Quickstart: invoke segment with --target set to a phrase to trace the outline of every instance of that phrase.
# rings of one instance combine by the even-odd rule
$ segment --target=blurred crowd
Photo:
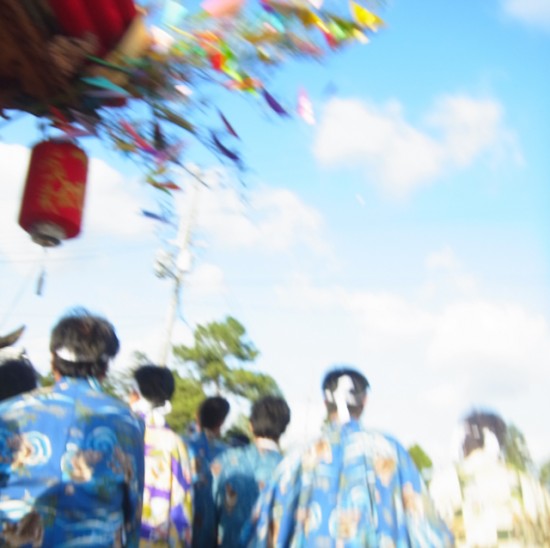
[[[60,318],[50,335],[52,386],[39,387],[39,377],[24,352],[15,350],[16,334],[0,338],[0,547],[265,547],[497,547],[550,546],[550,495],[528,470],[519,470],[506,463],[503,456],[506,428],[501,418],[491,413],[473,412],[465,420],[460,463],[434,474],[427,485],[407,450],[394,437],[363,426],[362,419],[371,386],[360,370],[345,366],[333,367],[321,381],[321,395],[326,407],[326,421],[315,442],[283,456],[279,442],[292,418],[289,406],[279,394],[265,396],[250,404],[249,431],[223,437],[224,426],[231,403],[221,395],[206,397],[196,411],[195,429],[182,435],[169,428],[166,418],[172,409],[176,381],[170,369],[152,363],[133,369],[131,386],[124,400],[110,395],[102,389],[111,361],[120,349],[115,327],[105,318],[79,308]]]

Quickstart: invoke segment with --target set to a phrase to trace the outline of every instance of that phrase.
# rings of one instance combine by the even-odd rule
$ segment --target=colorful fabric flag
[[[212,17],[227,17],[236,15],[241,9],[244,3],[244,0],[206,0],[201,5],[204,11],[208,13]]]
[[[217,148],[222,154],[236,163],[240,162],[239,156],[233,151],[229,149],[222,144],[214,133],[212,131],[212,138],[213,142]]]
[[[111,81],[104,77],[84,77],[80,80],[89,85],[103,90],[110,91],[122,96],[128,97],[129,93],[123,88],[119,86],[112,83]]]
[[[277,102],[273,96],[263,87],[262,92],[264,97],[267,103],[275,112],[281,116],[289,116],[288,112],[283,108],[281,104]]]
[[[367,28],[373,31],[377,31],[383,24],[383,20],[375,14],[371,12],[364,7],[357,3],[352,0],[350,3],[350,8],[352,15],[357,23],[362,27]]]
[[[227,119],[219,109],[218,112],[221,119],[229,133],[238,139],[240,139],[239,135],[236,132],[232,126]]]
[[[168,223],[168,220],[163,215],[155,213],[150,211],[144,210],[141,211],[141,212],[143,216],[155,220],[165,223]]]
[[[297,113],[307,124],[314,125],[316,121],[312,103],[311,102],[305,89],[301,88],[298,95]]]

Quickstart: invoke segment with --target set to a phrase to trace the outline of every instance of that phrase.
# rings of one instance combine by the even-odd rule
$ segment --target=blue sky
[[[391,432],[406,444],[419,442],[439,464],[452,457],[453,432],[461,416],[473,406],[491,407],[523,430],[538,462],[550,458],[548,426],[550,371],[549,185],[550,93],[547,65],[550,52],[550,2],[546,0],[487,0],[483,2],[393,1],[381,13],[387,24],[368,45],[352,47],[320,64],[290,63],[270,80],[268,90],[292,107],[299,87],[305,87],[314,105],[317,123],[311,127],[298,118],[276,120],[258,100],[228,97],[219,105],[240,133],[249,170],[246,189],[200,151],[191,150],[188,160],[199,163],[211,182],[211,190],[201,192],[193,239],[193,262],[183,290],[182,316],[174,332],[174,343],[188,340],[190,327],[231,314],[240,320],[261,352],[257,366],[277,379],[291,403],[294,418],[287,445],[315,434],[322,415],[319,385],[323,373],[332,363],[351,363],[363,370],[373,385],[364,423]],[[161,226],[139,215],[140,209],[156,209],[156,194],[144,185],[135,167],[94,141],[82,140],[93,159],[82,236],[48,252],[48,276],[42,297],[33,293],[42,254],[16,222],[29,147],[40,138],[34,120],[25,117],[1,128],[0,163],[4,172],[0,224],[0,331],[5,332],[25,322],[27,329],[22,342],[41,371],[48,369],[47,343],[50,328],[66,309],[79,304],[108,316],[118,328],[123,348],[113,367],[122,369],[135,349],[159,356],[170,293],[170,283],[154,276],[153,264],[164,235]],[[186,215],[191,187],[187,180],[185,192],[175,197],[176,207]]]

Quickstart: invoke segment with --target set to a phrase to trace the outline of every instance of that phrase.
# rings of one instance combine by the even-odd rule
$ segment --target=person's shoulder
[[[82,403],[88,408],[86,414],[93,415],[95,420],[104,421],[113,425],[122,425],[139,430],[143,435],[145,428],[143,420],[131,410],[130,406],[125,402],[104,392],[91,389],[90,391],[86,391],[86,398],[83,398]]]
[[[242,459],[245,453],[243,450],[247,448],[234,448],[226,446],[218,452],[217,452],[212,462],[224,466],[233,466],[239,463]]]
[[[220,439],[214,438],[216,439],[210,440],[210,443],[212,447],[215,451],[225,451],[231,448],[231,446],[224,441]]]
[[[390,451],[396,454],[401,458],[404,456],[408,459],[409,454],[403,443],[398,440],[394,435],[375,429],[364,428],[363,431],[367,437],[375,452],[386,453]]]
[[[17,395],[0,402],[0,416],[13,410],[22,409],[28,409],[34,406],[43,406],[48,400],[52,400],[54,393],[55,385],[45,387],[40,387],[28,392]]]
[[[388,444],[396,448],[404,449],[404,446],[394,435],[384,431],[374,428],[361,427],[360,431],[362,435],[368,438],[373,443]]]
[[[0,402],[0,416],[2,417],[11,411],[20,407],[25,404],[25,400],[24,395],[18,395],[4,400]]]
[[[396,448],[404,449],[403,443],[398,440],[394,435],[389,433],[377,430],[366,430],[369,432],[375,437],[379,439],[384,440],[388,443],[392,444]]]
[[[162,436],[174,446],[183,447],[187,453],[189,449],[189,445],[186,439],[177,433],[166,423],[164,426],[156,429],[161,436]]]
[[[212,461],[210,468],[214,477],[223,478],[227,478],[238,472],[240,475],[247,474],[251,474],[253,469],[252,460],[250,457],[250,453],[251,449],[248,445],[247,447],[238,447],[234,448],[230,447],[226,450],[218,454]]]
[[[191,434],[179,436],[182,441],[188,449],[193,456],[196,456],[198,452],[199,443],[198,434],[196,433]]]
[[[205,441],[199,432],[197,432],[187,435],[179,436],[188,451],[190,456],[197,461],[202,461],[205,455],[206,449]]]
[[[191,451],[190,447],[184,438],[174,431],[168,424],[161,426],[155,426],[153,427],[146,425],[147,438],[154,440],[159,443],[164,447],[184,454],[189,456]]]
[[[200,434],[197,432],[195,432],[190,434],[184,435],[181,436],[182,439],[187,445],[192,446],[196,445],[199,442],[200,438]]]
[[[387,458],[396,461],[408,460],[408,452],[401,443],[393,436],[377,429],[365,427],[357,421],[352,421],[343,425],[337,424],[329,425],[323,434],[317,441],[312,444],[310,451],[314,451],[320,455],[326,454],[330,455],[333,447],[338,446],[343,446],[349,455],[347,456],[365,454],[372,458]]]
[[[137,416],[131,409],[128,403],[116,397],[102,391],[88,390],[87,394],[100,408],[109,413],[124,414],[126,415]]]

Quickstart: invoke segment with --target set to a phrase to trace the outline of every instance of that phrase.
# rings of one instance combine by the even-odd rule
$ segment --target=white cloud
[[[401,197],[446,175],[447,171],[466,168],[483,156],[500,159],[503,151],[512,152],[515,160],[520,160],[513,134],[504,126],[502,107],[497,101],[490,99],[477,99],[462,95],[440,97],[425,118],[423,126],[416,127],[407,120],[400,104],[394,101],[381,106],[355,99],[333,99],[327,103],[319,127],[314,147],[315,156],[323,164],[329,166],[354,166],[363,171],[367,181],[374,183],[393,196]]]
[[[550,372],[543,372],[550,368],[550,327],[546,318],[530,312],[516,303],[500,303],[487,300],[473,300],[448,304],[439,314],[426,355],[427,362],[441,370],[460,371],[467,381],[466,386],[471,396],[478,399],[490,394],[497,400],[504,401],[527,392],[530,385],[550,381]]]
[[[150,360],[160,363],[165,357],[167,341],[166,329],[168,318],[160,316],[160,322],[158,317],[146,328],[136,329],[134,328],[126,330],[122,321],[118,330],[118,334],[121,341],[121,349],[111,366],[112,371],[124,371],[134,365],[134,354],[137,350],[147,355]],[[176,322],[173,327],[171,339],[171,344],[189,344],[192,340],[192,335],[188,326],[180,322]],[[169,351],[167,356],[169,360],[171,359]]]
[[[288,190],[263,187],[249,191],[246,196],[247,201],[233,188],[213,183],[208,190],[202,190],[199,203],[198,226],[208,237],[212,241],[226,247],[256,247],[271,251],[286,251],[295,246],[304,245],[320,253],[326,253],[326,245],[322,237],[323,219],[319,212],[302,202],[296,194]]]
[[[428,124],[440,131],[442,156],[446,159],[447,163],[461,167],[468,166],[482,154],[493,151],[509,142],[513,145],[513,138],[503,125],[503,117],[502,106],[496,101],[489,99],[482,99],[478,100],[464,96],[447,96],[437,100],[432,112],[427,116]]]
[[[454,281],[460,262],[449,247],[428,257],[427,266],[443,268],[450,281],[445,287],[447,292],[434,304],[397,291],[351,291],[339,286],[315,286],[306,278],[296,279],[291,287],[279,288],[280,306],[299,307],[301,315],[306,308],[316,317],[353,318],[360,336],[360,359],[369,377],[373,376],[375,380],[367,422],[392,431],[406,443],[417,441],[428,448],[431,455],[441,462],[449,458],[452,430],[462,415],[473,406],[482,406],[494,409],[520,426],[533,441],[532,450],[537,459],[550,452],[550,444],[544,443],[546,427],[544,415],[533,411],[547,404],[543,387],[550,385],[550,320],[515,301],[501,302],[481,294],[465,295]],[[347,344],[335,330],[333,343],[343,347]],[[443,272],[427,268],[428,279]]]
[[[440,286],[446,287],[450,285],[453,288],[458,290],[463,294],[472,294],[476,288],[476,283],[474,278],[469,274],[464,271],[460,262],[453,251],[448,245],[443,248],[433,252],[428,255],[425,262],[427,270],[435,274],[425,284],[421,289],[421,294],[427,298],[435,296],[440,290]],[[442,274],[440,278],[434,276],[438,273]]]
[[[36,246],[31,241],[29,236],[18,224],[18,217],[23,189],[29,158],[29,150],[25,147],[18,145],[12,145],[0,144],[0,162],[3,172],[2,176],[3,182],[2,199],[0,203],[0,253],[9,259],[16,258],[20,260],[32,260],[38,256]]]
[[[319,397],[306,399],[300,398],[290,398],[287,400],[291,410],[291,421],[286,431],[281,440],[281,445],[283,450],[298,451],[317,437],[326,416],[326,410],[323,403]]]
[[[426,265],[428,269],[432,270],[441,269],[448,270],[452,270],[456,269],[459,265],[458,259],[453,251],[450,246],[446,246],[442,249],[429,254],[426,260]]]
[[[190,273],[185,282],[188,290],[192,290],[195,297],[201,297],[223,293],[227,290],[223,271],[219,266],[208,263],[201,263]]]
[[[479,378],[484,384],[474,387],[479,394],[497,393],[499,385],[506,391],[502,394],[508,397],[508,388],[513,387],[515,392],[521,392],[530,381],[538,383],[544,378],[550,383],[550,325],[547,318],[533,313],[516,303],[503,303],[481,298],[463,298],[459,295],[447,295],[447,301],[434,309],[405,296],[393,292],[350,291],[337,286],[320,288],[311,285],[303,278],[291,288],[279,288],[280,297],[286,297],[286,304],[300,302],[320,308],[342,308],[353,314],[362,327],[364,349],[369,352],[400,352],[409,344],[423,343],[422,361],[433,371],[442,371],[474,375],[482,369],[496,376],[492,378]],[[516,382],[521,376],[526,382]],[[502,382],[495,382],[497,376]]]
[[[502,4],[504,12],[509,16],[531,26],[540,28],[544,30],[550,30],[550,0],[503,0]]]
[[[83,229],[91,235],[107,235],[113,237],[132,238],[140,238],[152,232],[151,222],[141,215],[141,210],[147,202],[144,195],[140,190],[137,180],[130,178],[106,164],[104,161],[94,158],[90,163]]]

